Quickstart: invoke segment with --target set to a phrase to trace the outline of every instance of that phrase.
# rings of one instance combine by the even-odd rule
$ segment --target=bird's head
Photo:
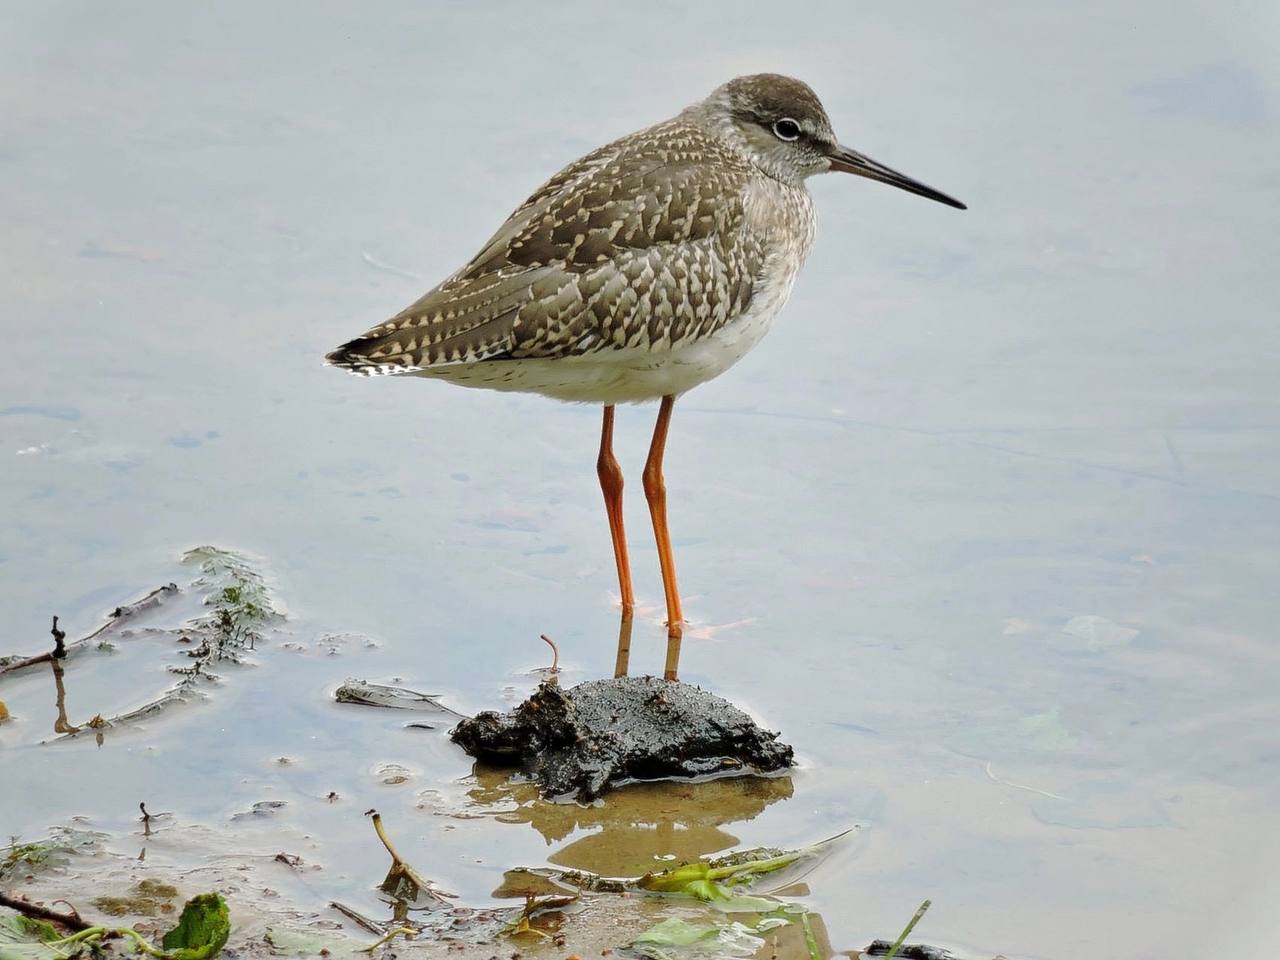
[[[708,127],[746,153],[766,173],[785,182],[798,183],[817,173],[846,172],[876,180],[963,210],[963,203],[841,144],[837,140],[825,109],[814,91],[804,82],[778,74],[758,74],[735,78],[715,90],[707,99],[689,109]]]

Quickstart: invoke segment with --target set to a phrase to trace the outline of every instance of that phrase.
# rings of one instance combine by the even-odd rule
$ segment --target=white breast
[[[577,356],[547,359],[498,360],[429,368],[414,373],[462,385],[503,391],[534,392],[564,401],[612,404],[640,402],[681,394],[721,374],[748,353],[762,339],[787,300],[799,270],[812,247],[815,231],[814,207],[807,190],[764,178],[750,188],[746,200],[747,223],[743,228],[769,231],[771,248],[760,276],[755,281],[748,308],[739,316],[704,339],[660,351],[638,348],[607,350]]]

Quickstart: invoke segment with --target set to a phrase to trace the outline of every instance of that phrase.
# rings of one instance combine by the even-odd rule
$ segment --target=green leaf
[[[164,935],[161,945],[170,952],[174,960],[206,960],[217,955],[227,941],[230,933],[229,911],[223,898],[218,893],[205,893],[192,898],[185,905],[177,926]]]
[[[638,887],[654,892],[687,892],[689,885],[709,880],[710,868],[708,863],[701,861],[683,865],[655,874],[647,874],[638,881]]]
[[[711,906],[718,911],[726,913],[743,913],[774,914],[785,908],[785,904],[774,898],[748,895],[729,895],[725,894],[723,899],[712,902]],[[784,919],[783,923],[790,922]]]
[[[697,899],[705,901],[727,901],[730,897],[720,886],[710,879],[699,879],[691,881],[684,886],[683,892]]]
[[[646,943],[664,946],[686,946],[701,940],[719,936],[720,926],[713,924],[694,924],[677,917],[672,917],[664,920],[646,930],[636,938],[635,943]]]
[[[29,918],[19,914],[6,912],[0,916],[0,960],[66,960],[75,950],[49,946],[45,941],[57,940],[61,934],[48,922]]]
[[[672,916],[643,932],[630,946],[631,952],[648,960],[726,960],[730,958],[746,958],[756,955],[765,942],[754,929],[738,922],[718,923],[694,923]]]

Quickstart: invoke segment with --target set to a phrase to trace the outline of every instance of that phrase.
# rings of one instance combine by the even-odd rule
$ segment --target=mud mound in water
[[[526,701],[504,715],[489,710],[462,722],[451,732],[452,739],[474,758],[498,766],[517,766],[540,786],[543,796],[591,801],[613,786],[635,780],[699,777],[714,774],[760,774],[791,766],[793,748],[777,740],[778,734],[763,730],[750,717],[725,700],[694,686],[647,677],[625,677],[586,682],[567,690],[545,683]]]

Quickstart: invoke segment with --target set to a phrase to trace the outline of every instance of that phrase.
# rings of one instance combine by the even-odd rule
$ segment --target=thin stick
[[[158,605],[162,596],[178,592],[177,584],[170,583],[151,591],[139,600],[116,608],[105,622],[85,636],[69,644],[64,645],[65,634],[58,626],[58,618],[54,616],[52,633],[55,643],[54,650],[22,659],[0,667],[0,676],[42,663],[65,658],[73,651],[84,647],[104,632],[132,616]]]
[[[71,913],[63,913],[35,904],[23,899],[0,893],[0,906],[7,907],[25,915],[55,923],[77,932],[90,929],[90,924],[83,920],[73,907]]]
[[[391,940],[398,935],[402,935],[407,939],[411,939],[416,935],[416,931],[411,928],[402,926],[392,929],[367,947],[361,948],[361,952],[371,953],[378,947]]]
[[[406,876],[423,892],[441,902],[446,902],[445,896],[434,889],[433,884],[424,878],[410,865],[402,859],[391,843],[382,824],[381,816],[374,808],[365,813],[371,817],[376,833],[393,860],[393,870],[398,870]]]
[[[331,901],[330,906],[367,931],[376,935],[382,935],[385,931],[385,927],[362,915],[353,909],[337,901]]]
[[[885,960],[892,960],[920,920],[931,906],[931,901],[926,898],[922,903],[885,956]]]
[[[553,662],[550,669],[551,674],[554,675],[558,673],[558,667],[559,653],[558,648],[554,641],[546,634],[541,634],[541,639],[549,645],[553,652]]]
[[[1068,799],[1048,791],[1034,787],[1016,783],[998,777],[994,772],[992,767],[992,763],[989,761],[985,763],[984,770],[989,779],[998,784],[1031,792],[1045,797],[1063,801]]]
[[[42,663],[65,658],[68,654],[64,643],[66,634],[58,626],[59,617],[55,614],[52,618],[51,634],[54,641],[54,649],[45,653],[29,657],[7,665],[0,669],[0,674],[11,672]]]
[[[50,655],[56,659],[61,659],[66,657],[66,650],[64,642],[67,634],[58,627],[58,615],[52,616],[52,624],[51,633],[54,639],[55,648]]]

